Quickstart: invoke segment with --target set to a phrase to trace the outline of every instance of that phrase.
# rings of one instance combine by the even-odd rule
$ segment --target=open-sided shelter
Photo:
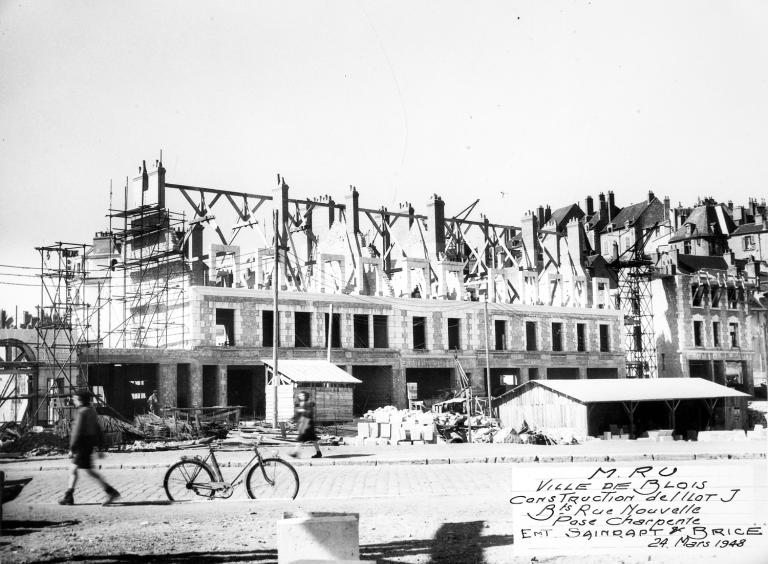
[[[269,359],[262,359],[268,372],[267,382],[274,382],[277,386],[277,421],[287,421],[293,417],[295,398],[299,391],[307,391],[315,404],[315,422],[337,422],[353,420],[353,386],[362,382],[328,361],[309,359],[305,360],[287,359],[278,361],[277,378],[273,377],[274,372],[273,361]],[[272,419],[275,407],[273,385],[268,384],[266,391],[266,410],[267,420]]]
[[[661,428],[675,429],[675,433],[684,434],[689,430],[699,431],[716,424],[714,414],[719,402],[728,404],[730,398],[748,398],[748,394],[699,378],[657,378],[653,379],[532,380],[493,400],[502,426],[520,429],[524,423],[536,428],[569,427],[578,435],[596,435],[608,430],[611,425],[627,425],[631,435],[638,436],[642,431]],[[679,421],[685,421],[685,429],[679,428]],[[685,417],[678,416],[681,411],[685,411]]]

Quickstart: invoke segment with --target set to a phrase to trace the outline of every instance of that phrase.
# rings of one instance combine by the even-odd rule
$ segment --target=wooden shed
[[[655,428],[677,429],[682,434],[687,430],[700,430],[713,421],[712,415],[719,402],[725,403],[727,398],[748,398],[748,394],[699,378],[657,378],[650,379],[532,380],[511,390],[495,399],[493,404],[502,426],[520,429],[525,421],[529,427],[543,428],[568,427],[577,435],[598,435],[612,425],[625,425],[630,435],[638,435],[636,425],[640,423],[640,431]],[[685,411],[685,417],[678,417],[680,411]]]
[[[279,382],[277,391],[278,399],[278,421],[286,421],[292,419],[298,391],[307,391],[315,404],[315,418],[318,423],[349,421],[353,419],[353,386],[362,382],[337,366],[325,360],[291,360],[279,360],[278,365]],[[267,420],[272,418],[274,411],[274,391],[272,386],[268,384],[266,392],[266,412]],[[272,359],[261,359],[269,372],[273,371]],[[271,374],[267,381],[272,381]]]

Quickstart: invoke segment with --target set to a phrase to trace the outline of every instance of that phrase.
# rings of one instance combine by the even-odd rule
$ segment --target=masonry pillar
[[[161,409],[168,407],[176,407],[177,393],[177,365],[174,363],[162,363],[158,365],[158,379],[157,383],[158,397]]]
[[[368,331],[369,339],[368,348],[374,348],[374,339],[375,333],[374,318],[374,314],[369,314],[368,317]]]
[[[582,379],[586,379],[588,378],[587,371],[587,366],[583,364],[580,364],[578,368],[579,372],[579,378]]]
[[[195,408],[201,407],[203,402],[203,371],[201,363],[197,361],[190,361],[190,398],[191,406]]]
[[[406,370],[398,365],[392,366],[392,399],[395,406],[399,409],[405,409],[408,405],[406,383]]]
[[[221,365],[217,365],[217,405],[224,406],[228,405],[228,392],[227,388],[228,378],[228,374],[227,365]]]

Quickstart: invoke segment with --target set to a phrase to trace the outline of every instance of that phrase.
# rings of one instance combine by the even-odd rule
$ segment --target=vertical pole
[[[127,300],[128,296],[127,285],[127,260],[128,232],[127,230],[128,182],[127,176],[124,190],[123,227],[123,262],[122,266],[123,274],[123,317],[122,321],[123,347],[128,347],[127,340],[128,323],[127,308]]]
[[[331,360],[331,346],[333,334],[333,307],[332,302],[329,306],[328,334],[327,351],[327,360],[330,364]]]
[[[472,429],[471,416],[472,394],[471,381],[466,391],[467,395],[466,405],[467,407],[467,430],[468,428],[467,439],[468,443],[472,443]]]
[[[278,220],[279,214],[278,208],[273,211],[274,217],[274,269],[272,281],[273,289],[273,353],[272,357],[273,373],[272,383],[273,385],[273,392],[274,408],[272,420],[273,428],[277,428],[278,422],[278,387],[279,379],[278,364],[279,326],[278,297],[279,275],[279,254],[280,250],[279,239],[279,224]]]
[[[492,415],[492,411],[491,402],[492,398],[491,391],[490,358],[489,351],[489,340],[488,295],[489,284],[487,280],[486,285],[486,298],[484,304],[485,330],[485,344],[486,374],[486,380],[488,400],[488,414],[490,418]]]

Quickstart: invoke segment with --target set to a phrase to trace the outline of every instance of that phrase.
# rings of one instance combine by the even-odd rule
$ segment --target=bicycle
[[[253,448],[254,456],[231,481],[225,481],[215,455],[213,445],[209,446],[209,453],[204,459],[199,456],[190,457],[182,456],[180,460],[170,466],[164,477],[164,488],[169,501],[188,501],[198,498],[209,499],[218,498],[229,498],[237,487],[243,480],[238,481],[245,471],[249,469],[245,479],[247,493],[251,499],[263,498],[270,499],[295,499],[299,489],[299,477],[293,466],[279,457],[263,458],[258,448],[259,440]]]

